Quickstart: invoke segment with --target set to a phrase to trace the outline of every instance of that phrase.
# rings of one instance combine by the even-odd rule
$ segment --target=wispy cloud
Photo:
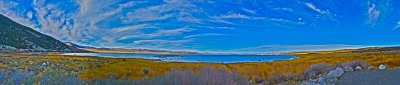
[[[370,3],[368,9],[368,19],[367,24],[372,25],[370,26],[374,26],[376,22],[379,18],[381,11],[380,11],[376,8],[376,4],[374,3]]]
[[[147,27],[152,27],[148,24],[140,24],[136,25],[133,25],[124,27],[116,28],[112,29],[112,33],[117,33],[126,32],[130,32],[138,30],[143,29]]]
[[[396,24],[397,25],[393,28],[392,32],[394,30],[398,30],[396,29],[400,28],[400,22],[399,20]]]
[[[256,13],[257,11],[258,10],[253,10],[244,8],[241,9],[246,12],[253,14],[258,14]]]
[[[141,34],[127,35],[119,38],[118,40],[131,39],[148,39],[158,37],[164,37],[173,36],[181,34],[185,32],[189,32],[193,30],[193,29],[186,27],[182,27],[180,28],[168,30],[159,30],[153,33],[145,34]]]
[[[134,41],[133,44],[135,46],[137,46],[141,48],[145,48],[158,49],[184,49],[183,47],[185,46],[182,46],[186,43],[187,43],[191,41],[190,39],[184,40],[165,40],[159,39],[156,39],[152,40],[142,40]]]
[[[326,14],[328,12],[324,11],[323,11],[315,6],[314,4],[310,3],[304,3],[305,5],[316,12],[320,13],[321,14]]]
[[[232,12],[228,12],[228,13],[222,15],[216,16],[212,16],[212,18],[217,19],[265,19],[262,17],[254,17],[239,13]]]
[[[24,25],[34,28],[37,28],[33,30],[38,30],[37,27],[36,23],[33,22],[30,17],[32,17],[34,16],[32,13],[32,16],[29,14],[29,12],[26,14],[22,14],[12,10],[15,9],[20,5],[22,5],[17,2],[11,1],[2,1],[0,4],[0,12],[1,14],[6,16],[18,22],[23,24]],[[26,19],[27,18],[29,19]]]
[[[209,33],[205,34],[198,34],[186,36],[183,38],[188,39],[201,37],[216,36],[220,36],[225,35],[227,34],[213,33]]]

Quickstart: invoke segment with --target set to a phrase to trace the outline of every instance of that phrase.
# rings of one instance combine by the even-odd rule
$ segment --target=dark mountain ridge
[[[33,29],[26,26],[20,24],[3,15],[0,14],[0,50],[17,51],[71,51],[71,48],[70,48],[62,42],[50,36],[41,33],[34,30]]]
[[[175,51],[161,50],[145,49],[135,49],[119,48],[100,48],[88,46],[84,46],[76,44],[70,42],[66,42],[64,43],[72,48],[75,48],[72,50],[77,50],[89,52],[107,53],[130,53],[147,54],[199,54],[198,52],[182,51]]]

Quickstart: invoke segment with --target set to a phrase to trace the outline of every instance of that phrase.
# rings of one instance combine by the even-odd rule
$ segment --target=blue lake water
[[[67,55],[86,56],[94,56],[103,57],[122,58],[134,58],[149,59],[162,61],[167,62],[196,62],[215,63],[231,63],[250,62],[269,62],[281,60],[288,60],[296,58],[296,56],[288,55],[204,55],[196,54],[170,55],[166,55],[146,54],[139,54],[119,53],[65,53],[61,55]]]

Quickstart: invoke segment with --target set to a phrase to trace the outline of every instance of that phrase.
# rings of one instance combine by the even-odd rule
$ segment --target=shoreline
[[[238,61],[222,62],[204,61],[183,60],[179,61],[180,60],[167,61],[169,60],[162,60],[164,59],[157,56],[163,56],[166,54],[145,54],[127,53],[122,53],[124,54],[141,55],[149,55],[153,57],[151,57],[146,58],[146,57],[141,58],[135,57],[120,57],[108,56],[90,55],[81,55],[74,53],[69,53],[71,54],[66,53],[66,55],[61,54],[60,56],[78,56],[76,57],[83,56],[87,56],[103,58],[113,58],[130,59],[140,59],[152,61],[158,62],[183,63],[203,63],[208,64],[206,63],[213,64],[228,64],[253,63],[259,63],[276,62],[281,61],[292,60],[300,57],[296,56],[297,55],[250,55],[248,54],[244,55],[240,55],[236,54],[232,55],[227,54],[223,55],[217,55],[199,54],[169,54],[165,56],[173,55],[176,56],[180,56],[180,57],[189,55],[200,56],[204,56],[202,55],[209,56],[244,56],[242,57],[251,56],[260,56],[277,57],[289,56],[292,58],[283,59],[279,59],[264,61]],[[106,54],[121,54],[119,53],[103,53]]]

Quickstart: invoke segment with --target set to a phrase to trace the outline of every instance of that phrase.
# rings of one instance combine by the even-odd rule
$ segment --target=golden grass
[[[137,59],[114,59],[108,58],[105,63],[101,66],[97,68],[89,69],[85,70],[81,75],[82,78],[105,77],[111,73],[117,76],[121,76],[124,75],[130,78],[136,78],[149,77],[162,74],[174,68],[179,69],[190,69],[197,70],[204,67],[208,65],[215,68],[220,68],[225,69],[231,72],[235,72],[250,78],[253,79],[257,77],[265,79],[272,75],[276,73],[283,73],[281,74],[290,73],[301,73],[307,68],[313,64],[320,63],[326,63],[332,65],[344,62],[349,62],[354,60],[358,60],[365,61],[372,65],[376,67],[381,64],[389,65],[387,66],[392,67],[396,67],[400,66],[400,54],[355,54],[345,53],[327,54],[317,54],[299,55],[298,54],[299,58],[292,60],[274,62],[260,63],[247,63],[225,64],[217,64],[195,63],[179,63],[157,62],[147,60]],[[143,69],[147,69],[151,72],[147,75],[143,73]]]
[[[38,62],[48,61],[54,63],[59,63],[55,65],[62,65],[63,68],[69,68],[73,70],[79,68],[84,68],[79,73],[79,77],[85,79],[102,78],[106,78],[110,75],[113,75],[118,78],[125,76],[127,78],[134,79],[157,76],[158,75],[162,75],[172,69],[190,69],[196,71],[206,66],[210,66],[214,68],[221,68],[229,71],[230,72],[235,72],[239,74],[247,77],[251,79],[260,78],[265,79],[276,73],[293,73],[297,74],[301,73],[306,69],[313,64],[320,63],[326,63],[330,65],[334,65],[339,63],[352,61],[357,60],[365,61],[371,65],[376,67],[381,64],[386,64],[389,68],[400,67],[400,54],[371,54],[349,53],[331,53],[304,53],[303,55],[297,54],[298,58],[291,60],[273,62],[257,63],[246,63],[224,64],[191,63],[181,63],[161,62],[142,59],[135,59],[113,58],[85,57],[64,56],[50,55],[45,56],[41,57],[23,57],[23,59]],[[12,56],[17,58],[19,57],[8,54],[2,54],[1,56]],[[29,56],[27,55],[17,55],[20,56]],[[145,71],[148,71],[147,75]]]

